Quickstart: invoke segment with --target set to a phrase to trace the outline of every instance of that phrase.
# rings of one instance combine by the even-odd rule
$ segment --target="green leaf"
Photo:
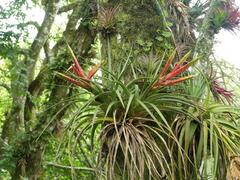
[[[163,41],[163,38],[161,36],[157,36],[155,39],[161,42]]]
[[[172,35],[172,33],[168,31],[164,31],[162,32],[162,36],[163,36],[167,38],[171,37]]]

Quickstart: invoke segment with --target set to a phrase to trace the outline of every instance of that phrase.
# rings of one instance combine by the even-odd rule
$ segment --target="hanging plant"
[[[239,29],[240,27],[240,13],[239,9],[235,3],[235,1],[233,0],[230,0],[226,1],[221,1],[217,3],[216,4],[216,8],[212,16],[211,21],[214,29],[216,33],[217,32],[222,28],[226,29],[226,30],[234,32],[234,31]]]
[[[115,17],[118,10],[119,6],[111,7],[103,7],[101,6],[99,10],[98,16],[97,18],[98,24],[98,28],[104,38],[114,35],[116,32],[116,26]]]
[[[213,68],[212,66],[207,76],[208,80],[209,80],[210,88],[210,89],[215,100],[219,102],[220,101],[224,103],[225,101],[226,100],[230,105],[233,101],[233,97],[234,95],[232,91],[227,90],[223,87],[221,86],[221,82],[219,81],[220,77],[217,77],[217,72],[214,72]]]

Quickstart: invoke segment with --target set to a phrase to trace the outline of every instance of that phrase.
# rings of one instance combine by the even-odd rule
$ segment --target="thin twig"
[[[51,162],[49,162],[45,165],[52,166],[58,168],[70,170],[75,169],[73,170],[83,171],[87,171],[96,172],[97,170],[92,168],[84,167],[77,167],[69,166],[58,164]]]

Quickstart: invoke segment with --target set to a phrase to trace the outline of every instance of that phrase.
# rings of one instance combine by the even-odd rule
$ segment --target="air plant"
[[[213,29],[217,32],[221,29],[219,28],[223,28],[230,31],[234,32],[234,31],[239,29],[240,27],[240,13],[239,9],[236,5],[234,0],[230,0],[226,1],[221,1],[216,4],[217,7],[214,12],[213,15],[212,21],[213,25]]]
[[[114,6],[116,7],[100,7],[97,20],[98,20],[99,31],[101,32],[104,37],[110,36],[114,34],[116,31],[114,20],[116,14],[119,6]]]
[[[98,19],[97,17],[98,23],[98,28],[101,33],[102,37],[106,40],[106,47],[108,58],[107,57],[108,63],[108,70],[111,74],[112,72],[112,64],[110,39],[112,35],[113,35],[116,33],[115,22],[114,20],[119,6],[115,6],[113,7],[100,7],[98,14]],[[110,78],[110,75],[107,77]]]
[[[126,179],[139,179],[143,180],[147,177],[154,179],[160,179],[168,177],[173,180],[175,168],[173,166],[174,160],[169,147],[165,138],[166,134],[161,132],[164,128],[167,136],[173,139],[175,138],[169,124],[162,113],[164,113],[164,107],[158,109],[158,103],[160,102],[166,105],[176,113],[181,109],[182,104],[192,104],[187,100],[185,101],[177,96],[164,93],[160,91],[153,91],[153,89],[160,88],[161,86],[174,85],[192,77],[192,76],[176,79],[172,79],[187,70],[194,61],[187,63],[186,61],[190,54],[190,52],[179,61],[172,70],[167,74],[168,69],[171,65],[177,51],[174,51],[163,68],[159,75],[160,79],[155,83],[155,78],[151,77],[151,82],[146,89],[150,89],[149,94],[145,94],[145,90],[139,87],[137,80],[142,77],[135,77],[131,82],[125,84],[124,80],[119,79],[117,75],[112,74],[112,78],[108,79],[108,83],[102,85],[101,90],[93,94],[98,98],[96,101],[100,102],[99,110],[95,113],[96,121],[93,120],[90,112],[88,121],[83,120],[79,123],[90,123],[95,127],[101,125],[100,136],[101,147],[99,151],[99,168],[106,166],[107,179],[117,179],[115,174],[120,174]],[[59,74],[69,81],[87,90],[91,87],[91,78],[99,67],[95,68],[89,76],[85,76],[84,72],[73,53],[70,47],[69,48],[74,60],[73,64],[70,68],[73,72],[80,80],[65,75]],[[120,71],[125,72],[127,65]],[[173,162],[171,166],[167,161]],[[160,71],[156,68],[156,74]],[[176,98],[179,103],[176,105]],[[163,146],[159,146],[161,142]]]
[[[217,73],[213,71],[213,70],[212,66],[211,69],[209,73],[208,74],[208,79],[210,83],[210,89],[213,95],[213,96],[217,102],[218,101],[225,102],[224,99],[230,104],[233,102],[233,96],[234,96],[232,92],[232,91],[227,90],[223,87],[221,86],[221,82],[219,81],[220,77],[217,77]]]
[[[221,26],[225,29],[231,31],[235,31],[233,30],[238,29],[240,28],[239,24],[240,26],[240,13],[239,9],[236,5],[234,0],[229,0],[223,3],[223,7],[224,13],[225,11],[227,15],[223,25]]]

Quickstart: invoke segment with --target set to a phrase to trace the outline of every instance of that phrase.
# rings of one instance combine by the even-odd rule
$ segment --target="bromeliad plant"
[[[210,89],[213,96],[216,101],[220,101],[224,103],[226,99],[226,101],[230,104],[233,103],[233,95],[232,91],[227,90],[223,87],[221,86],[221,82],[219,80],[222,78],[218,77],[217,76],[217,72],[214,72],[212,65],[210,69],[210,70],[207,76],[208,79],[210,84]]]
[[[86,76],[70,48],[75,63],[70,67],[76,78],[59,73],[60,75],[76,85],[81,87],[92,94],[90,98],[74,116],[72,121],[69,122],[68,126],[75,124],[75,128],[71,131],[69,142],[70,161],[72,164],[77,142],[86,134],[90,135],[92,151],[96,146],[97,142],[95,136],[99,135],[100,146],[96,166],[90,168],[95,169],[95,175],[101,179],[134,179],[138,180],[151,179],[190,179],[205,178],[209,176],[224,178],[224,173],[227,166],[222,166],[217,163],[221,161],[227,164],[228,160],[226,154],[229,152],[237,153],[240,147],[239,140],[240,136],[239,131],[235,123],[236,112],[232,107],[217,104],[211,100],[205,98],[207,93],[202,92],[198,94],[198,101],[193,101],[192,87],[186,87],[186,82],[194,82],[195,80],[188,69],[196,60],[189,61],[190,53],[187,54],[173,66],[172,66],[175,55],[174,51],[163,66],[163,59],[159,61],[153,72],[146,77],[138,74],[129,57],[122,65],[120,72],[110,73],[101,67],[102,72],[108,73],[111,78],[106,79],[102,76],[102,83],[92,81],[91,77],[96,73],[100,66],[95,67]],[[128,81],[124,78],[125,72],[128,77],[129,75],[128,69],[131,69],[132,80]],[[202,80],[198,83],[204,83],[203,86],[195,86],[196,88],[205,86],[208,90],[208,83]],[[77,140],[74,139],[76,134]]]
[[[226,14],[226,18],[224,22],[223,27],[224,28],[227,30],[234,32],[235,30],[239,30],[240,24],[240,12],[238,7],[235,2],[235,0],[228,0],[230,1],[223,2],[222,8]]]
[[[235,30],[239,30],[240,26],[240,12],[238,7],[235,2],[235,0],[218,0],[220,1],[216,1],[216,8],[213,14],[213,17],[211,21],[213,28],[216,32],[219,32],[220,29],[223,28],[229,31],[234,32]]]
[[[100,7],[99,10],[98,19],[97,17],[98,23],[98,28],[101,33],[104,37],[111,36],[115,33],[116,33],[116,29],[114,21],[114,19],[118,10],[119,6],[114,6],[116,7]]]

